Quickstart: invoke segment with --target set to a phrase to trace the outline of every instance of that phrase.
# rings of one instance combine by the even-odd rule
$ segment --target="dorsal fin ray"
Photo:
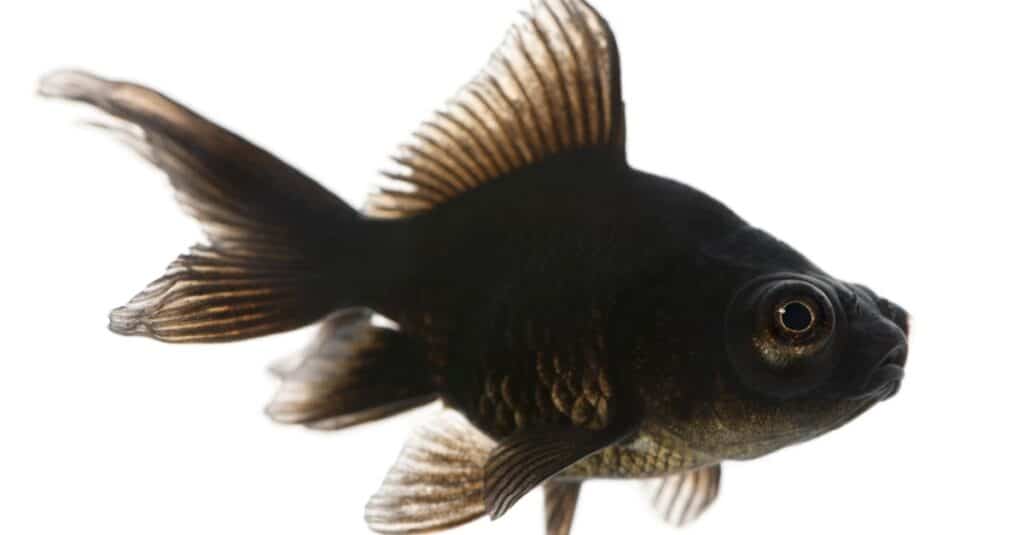
[[[620,84],[619,59],[615,37],[604,19],[583,0],[537,0],[521,22],[514,25],[483,71],[461,89],[454,99],[425,122],[393,159],[399,169],[382,173],[393,187],[379,189],[369,197],[365,210],[368,215],[389,218],[405,217],[424,212],[478,186],[554,156],[580,150],[592,150],[616,161],[625,161],[625,126]]]

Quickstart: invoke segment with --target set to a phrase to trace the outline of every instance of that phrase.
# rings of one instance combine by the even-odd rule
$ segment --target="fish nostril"
[[[904,335],[909,337],[910,333],[910,318],[908,313],[902,308],[888,300],[880,297],[877,301],[879,309],[885,317],[892,321],[903,331]]]

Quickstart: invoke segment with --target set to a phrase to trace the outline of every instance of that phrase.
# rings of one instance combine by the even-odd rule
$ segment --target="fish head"
[[[839,281],[815,269],[799,271],[777,271],[756,276],[741,285],[726,308],[724,358],[720,359],[717,379],[718,391],[710,404],[714,425],[721,432],[710,440],[723,449],[719,452],[729,458],[750,458],[809,439],[842,426],[877,403],[895,396],[902,382],[908,353],[909,316],[905,310],[861,285]]]
[[[863,399],[886,400],[897,392],[901,383],[908,352],[909,317],[901,307],[877,296],[864,286],[845,283],[817,273],[797,273],[779,272],[758,277],[744,285],[735,295],[729,306],[726,318],[726,352],[728,362],[744,389],[765,397],[782,400],[803,398],[856,400]]]

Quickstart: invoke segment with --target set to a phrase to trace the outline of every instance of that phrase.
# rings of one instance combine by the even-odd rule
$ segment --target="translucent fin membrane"
[[[404,217],[420,213],[478,186],[555,155],[585,149],[603,151],[624,160],[625,129],[619,77],[619,59],[615,39],[605,20],[585,2],[578,0],[544,0],[536,3],[521,23],[514,26],[482,72],[414,133],[410,142],[402,146],[393,158],[398,168],[383,173],[387,179],[412,186],[408,188],[384,187],[370,197],[365,212],[375,217]]]

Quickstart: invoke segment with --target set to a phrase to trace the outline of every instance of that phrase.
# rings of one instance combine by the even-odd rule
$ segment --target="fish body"
[[[373,308],[423,339],[436,341],[429,349],[442,397],[495,437],[538,423],[572,422],[584,426],[600,426],[621,399],[638,399],[638,394],[627,390],[649,386],[635,382],[634,365],[654,371],[636,360],[645,336],[658,337],[650,331],[661,303],[650,300],[676,277],[711,281],[716,267],[699,253],[701,244],[741,229],[742,221],[723,206],[687,186],[615,166],[580,175],[583,162],[571,160],[543,164],[512,180],[487,184],[439,210],[396,223],[404,228],[389,231],[409,236],[416,261],[405,263],[411,270]],[[692,288],[687,298],[709,302]],[[666,272],[666,258],[678,258]]]
[[[365,511],[370,528],[385,533],[420,533],[459,525],[484,515],[499,518],[532,488],[543,487],[549,535],[569,533],[582,481],[595,478],[646,478],[660,480],[655,502],[665,519],[680,525],[699,516],[717,497],[722,461],[751,459],[834,430],[896,392],[903,377],[909,329],[907,312],[863,286],[835,279],[785,243],[750,225],[717,200],[678,182],[634,169],[628,164],[616,42],[606,20],[580,0],[540,1],[495,54],[487,68],[401,147],[383,185],[360,212],[285,163],[150,88],[73,71],[52,74],[41,83],[41,94],[94,104],[121,122],[107,128],[168,174],[182,207],[202,224],[209,243],[195,246],[133,300],[111,314],[111,330],[171,342],[223,342],[270,334],[320,322],[319,334],[299,355],[272,367],[283,383],[266,412],[280,422],[336,431],[441,399],[445,408],[435,420],[416,431]]]

